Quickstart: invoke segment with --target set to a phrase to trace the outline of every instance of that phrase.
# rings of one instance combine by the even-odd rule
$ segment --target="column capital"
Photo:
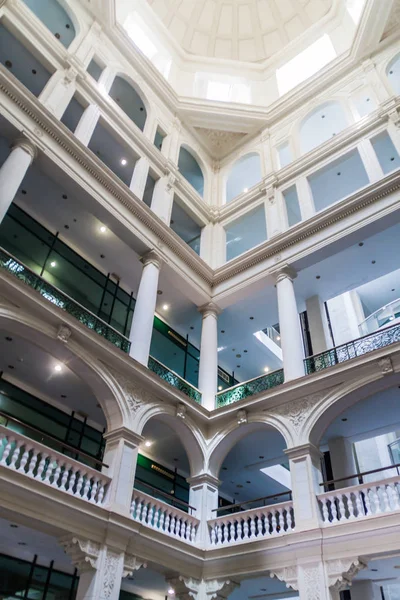
[[[144,267],[148,265],[148,264],[152,264],[158,268],[160,270],[163,263],[163,260],[157,252],[153,249],[148,252],[141,257],[140,260],[143,264]]]
[[[211,302],[210,302],[198,307],[198,311],[202,314],[203,318],[205,318],[209,316],[212,316],[217,317],[222,311],[215,303]]]
[[[131,444],[135,447],[137,447],[144,441],[144,437],[129,429],[123,426],[108,432],[103,435],[104,439],[108,442],[118,442],[119,440],[123,440]]]
[[[307,443],[302,445],[291,448],[285,449],[284,452],[288,457],[290,459],[298,459],[303,457],[309,455],[314,459],[322,459],[323,455],[318,448],[311,443]]]
[[[292,281],[297,277],[297,273],[296,271],[292,266],[288,265],[284,265],[284,266],[278,269],[271,274],[275,277],[276,283],[278,283],[285,279],[290,279],[288,280]]]
[[[26,137],[19,137],[13,142],[12,146],[11,146],[13,150],[17,148],[21,148],[22,149],[28,154],[31,156],[31,161],[32,161],[36,158],[38,154],[38,150],[36,145]]]
[[[187,478],[186,480],[192,488],[194,486],[208,485],[217,488],[221,485],[222,481],[215,477],[207,473],[202,473],[202,474],[192,477]]]

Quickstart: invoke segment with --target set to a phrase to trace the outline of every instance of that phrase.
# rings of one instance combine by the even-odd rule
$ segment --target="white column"
[[[313,354],[317,354],[325,351],[333,346],[333,344],[329,329],[324,303],[318,295],[314,295],[306,300],[306,305],[307,315],[311,339],[313,351]]]
[[[389,114],[388,125],[388,132],[397,152],[400,157],[400,113],[398,110],[394,110]]]
[[[158,283],[160,270],[162,262],[160,258],[154,251],[150,251],[141,259],[143,263],[143,269],[135,306],[130,334],[131,347],[130,352],[130,356],[147,367],[149,355],[153,328],[154,316],[156,305]]]
[[[75,130],[74,135],[78,139],[86,146],[88,145],[92,136],[99,119],[100,115],[100,110],[98,106],[93,104],[88,106],[85,110]]]
[[[100,550],[99,555],[95,562],[91,561],[86,563],[82,563],[78,565],[79,575],[79,583],[77,591],[76,600],[118,600],[119,598],[124,567],[124,553],[120,552],[115,552],[104,546]],[[92,563],[96,566],[91,568]]]
[[[302,222],[312,217],[316,212],[313,198],[311,188],[308,181],[307,177],[301,177],[296,183],[298,197],[302,220]]]
[[[370,580],[354,580],[350,589],[351,600],[381,600],[382,598],[380,591],[380,585],[375,583]]]
[[[192,515],[200,520],[200,524],[196,540],[203,548],[208,543],[209,535],[207,521],[217,517],[217,513],[212,511],[218,508],[218,490],[221,482],[216,478],[207,474],[203,474],[198,476],[186,479],[190,485],[189,498],[189,505],[197,509]]]
[[[214,410],[215,406],[215,397],[217,392],[218,364],[218,345],[217,316],[221,311],[214,303],[209,303],[199,308],[199,310],[202,314],[202,326],[200,350],[199,375],[199,382],[198,386],[202,394],[202,405],[209,410]]]
[[[212,257],[213,253],[213,229],[214,225],[210,223],[201,228],[200,246],[200,256],[205,262],[211,266]]]
[[[131,190],[138,198],[142,200],[143,198],[145,188],[149,171],[149,163],[147,158],[143,157],[136,162],[133,173],[130,185]]]
[[[276,282],[278,305],[279,321],[285,380],[286,381],[300,377],[304,375],[304,350],[299,316],[294,289],[293,281],[296,276],[295,271],[288,266],[278,272],[276,276]]]
[[[317,501],[316,495],[325,491],[318,484],[322,482],[321,465],[321,454],[319,450],[311,444],[304,444],[304,445],[284,450],[289,459],[292,486],[293,504],[296,531],[302,531],[319,527],[321,522],[321,516],[319,507]]]
[[[29,167],[37,154],[37,148],[32,142],[22,137],[15,142],[9,155],[3,164],[0,169],[0,224],[11,205]]]
[[[112,478],[105,502],[106,506],[111,510],[129,517],[137,462],[138,448],[143,439],[141,436],[123,427],[104,434],[106,445],[103,461],[109,467],[102,472]]]
[[[376,154],[371,143],[370,139],[364,139],[357,147],[361,157],[363,164],[368,176],[370,182],[372,183],[378,181],[384,177],[383,171]]]
[[[282,221],[278,203],[282,196],[281,192],[278,192],[275,186],[271,186],[267,188],[266,194],[267,196],[265,204],[265,208],[267,228],[267,234],[268,240],[275,236],[281,233],[283,229]]]
[[[362,334],[359,328],[359,324],[365,319],[364,313],[358,293],[354,290],[350,292],[347,292],[328,301],[328,307],[335,344],[337,346],[359,338]]]
[[[353,445],[347,438],[341,437],[338,437],[328,440],[328,444],[333,474],[334,479],[340,479],[357,473],[357,469],[353,449]],[[335,484],[335,489],[339,489],[359,484],[358,478],[350,478]]]
[[[54,73],[39,96],[39,99],[50,112],[60,119],[64,113],[76,90],[76,83],[77,71],[74,67],[70,67],[62,71],[58,71]]]
[[[178,163],[180,147],[180,139],[181,125],[180,120],[176,118],[173,123],[171,130],[164,139],[161,152],[167,158],[174,164],[177,165]]]
[[[312,599],[325,600],[337,600],[337,595],[331,595],[330,591],[327,584],[327,580],[325,572],[324,564],[321,559],[318,562],[298,564],[298,587],[300,600],[308,600]]]
[[[170,173],[156,181],[154,188],[151,205],[151,208],[158,217],[168,225],[170,224],[172,209],[174,192],[173,191],[173,185],[175,177]]]

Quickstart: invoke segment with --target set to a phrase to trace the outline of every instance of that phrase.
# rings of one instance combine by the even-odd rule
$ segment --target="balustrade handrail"
[[[166,493],[151,485],[138,478],[137,477],[137,481],[141,484],[149,488],[153,491],[165,497],[169,498],[173,501],[186,507],[192,510],[196,511],[197,509],[184,501],[176,498],[176,497],[171,494]],[[135,490],[139,492],[142,491],[135,487],[134,490]]]
[[[193,522],[199,523],[199,519],[196,517],[187,513],[180,509],[154,497],[141,491],[136,488],[133,488],[133,493],[132,497],[142,497],[145,501],[160,505],[160,509],[161,508],[167,509],[175,511],[182,519],[189,519]]]
[[[188,382],[183,377],[178,374],[173,370],[157,359],[156,359],[151,355],[148,357],[150,358],[163,367],[172,374],[179,378],[181,380],[188,385],[201,394],[201,391],[194,385]]]
[[[395,328],[400,326],[397,322],[396,324],[388,326],[370,333],[366,334],[365,335],[340,345],[332,347],[320,353],[308,356],[304,360],[305,363],[310,360],[315,359],[329,353],[336,351],[352,344],[354,344],[367,338],[380,335],[384,332]]]
[[[51,435],[46,433],[41,430],[22,421],[0,410],[0,415],[35,432],[52,440],[58,443],[62,447],[74,452],[74,453],[85,457],[91,460],[102,467],[109,468],[109,465],[105,464],[100,460],[67,444]],[[5,428],[13,433],[17,433],[20,435],[24,435],[11,429]],[[31,441],[36,443],[36,439]],[[60,451],[54,450],[58,453]],[[52,448],[49,449],[53,450]]]
[[[293,500],[289,500],[284,502],[279,503],[250,509],[236,513],[228,515],[219,516],[208,520],[208,525],[212,526],[211,525],[224,519],[228,521],[238,519],[245,519],[248,515],[255,514],[262,512],[277,512],[282,509],[293,507]]]
[[[76,468],[77,471],[81,470],[90,471],[94,477],[100,477],[103,481],[111,482],[111,478],[105,474],[96,470],[92,467],[76,460],[71,457],[64,455],[58,451],[51,448],[26,436],[4,426],[0,425],[0,431],[8,438],[18,439],[27,447],[34,447],[42,454],[49,455],[49,456],[53,454],[58,456],[66,464]]]
[[[359,323],[359,328],[363,325],[369,320],[380,312],[387,309],[391,307],[391,305],[395,304],[400,302],[400,298],[398,298],[394,300],[377,309],[377,310],[372,313],[365,319]],[[370,334],[375,332],[373,332],[370,333],[365,335],[372,335]],[[376,330],[379,331],[381,330]]]
[[[210,512],[221,512],[225,510],[228,510],[232,508],[239,508],[242,506],[256,502],[263,501],[270,499],[273,499],[281,497],[285,495],[292,495],[292,492],[284,492],[264,497],[257,498],[247,501],[240,503],[233,504],[222,507],[215,508]],[[265,508],[268,506],[275,506],[275,503],[270,505],[266,505],[256,508]],[[244,512],[247,510],[253,510],[251,509],[246,509],[240,512]],[[289,498],[289,501],[292,501],[292,498]],[[235,513],[230,513],[233,514]],[[229,515],[224,515],[227,516]]]
[[[315,496],[320,500],[330,497],[344,495],[348,495],[356,491],[362,491],[366,488],[373,487],[378,487],[384,484],[388,485],[394,482],[399,482],[400,477],[398,473],[397,475],[388,478],[376,480],[369,482],[364,482],[343,488],[339,488],[339,489],[321,493]]]
[[[228,388],[226,388],[218,392],[217,391],[216,397],[217,397],[225,393],[235,389],[238,387],[243,386],[247,384],[257,380],[279,372],[282,371],[282,368],[278,369],[274,371],[268,372],[258,376],[250,379],[243,382],[240,382]]]
[[[179,375],[174,371],[150,355],[148,362],[148,369],[156,374],[161,379],[186,395],[197,403],[201,405],[202,392],[195,386],[187,381]],[[169,381],[156,372],[151,366],[151,361],[152,361],[165,370],[166,374],[171,375],[181,382],[182,388]],[[190,389],[191,393],[187,393]]]
[[[376,469],[355,474],[349,476],[331,480],[325,481],[319,484],[319,486],[325,486],[350,479],[361,478],[366,475],[367,475],[388,470],[389,469],[398,468],[400,467],[400,463],[395,463],[397,464],[390,465],[386,467],[383,467]]]
[[[7,251],[2,247],[0,247],[0,251],[25,269],[30,273],[38,280],[42,281],[46,285],[53,289],[59,294],[76,305],[84,311],[103,324],[107,328],[113,331],[116,335],[120,337],[130,346],[130,340],[111,325],[107,323],[103,320],[66,293],[58,288],[36,273],[28,267],[21,261],[15,257]]]

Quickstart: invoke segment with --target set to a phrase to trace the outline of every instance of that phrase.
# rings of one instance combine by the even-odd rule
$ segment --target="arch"
[[[390,61],[386,69],[386,75],[390,83],[392,88],[396,95],[400,95],[400,53],[397,53]]]
[[[292,442],[292,434],[283,422],[272,416],[263,415],[255,416],[249,416],[247,424],[240,424],[235,423],[231,424],[223,430],[218,432],[214,437],[209,446],[207,471],[214,477],[218,477],[223,462],[235,445],[250,434],[262,430],[273,431],[277,433],[281,436],[286,447],[290,446]]]
[[[319,403],[316,406],[309,416],[307,424],[304,428],[303,433],[303,439],[298,443],[305,443],[310,442],[318,447],[323,436],[326,430],[333,421],[343,412],[358,403],[378,393],[400,384],[400,374],[396,373],[382,378],[382,374],[378,372],[346,385],[334,390]]]
[[[150,420],[155,418],[169,426],[178,436],[186,452],[190,467],[190,475],[193,477],[203,472],[205,451],[205,443],[204,438],[192,420],[187,415],[184,420],[176,416],[176,409],[171,406],[167,406],[153,405],[155,406],[145,408],[138,417],[135,430],[141,435],[146,425]]]
[[[204,172],[199,160],[194,151],[185,145],[181,145],[178,160],[178,168],[183,176],[192,186],[202,198],[204,195],[204,189],[205,183]]]
[[[142,132],[144,129],[147,118],[147,104],[141,91],[133,82],[129,81],[125,75],[117,75],[114,79],[108,95],[114,100],[127,115],[137,126]]]
[[[322,104],[308,113],[301,123],[299,129],[299,133],[301,153],[304,154],[310,151],[337,134],[348,126],[348,119],[342,105],[339,101],[330,101]]]
[[[106,419],[108,431],[124,426],[131,427],[131,415],[123,394],[116,381],[89,352],[72,339],[66,344],[56,338],[54,327],[38,319],[30,317],[8,307],[0,306],[0,326],[4,326],[8,331],[28,340],[53,356],[62,363],[67,364],[68,368],[84,381],[91,389],[100,405]]]
[[[22,0],[38,18],[51,32],[62,43],[65,48],[68,48],[76,37],[78,32],[77,22],[70,10],[64,6],[64,2],[62,3],[57,0]]]
[[[239,158],[232,166],[229,172],[226,185],[226,202],[229,202],[258,183],[262,179],[261,162],[261,158],[258,152],[251,152]]]

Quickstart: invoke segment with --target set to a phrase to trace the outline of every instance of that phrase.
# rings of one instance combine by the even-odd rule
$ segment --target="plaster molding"
[[[367,568],[367,562],[361,558],[357,557],[352,557],[350,558],[341,558],[325,561],[325,565],[328,581],[328,586],[339,592],[348,587],[351,586],[352,580],[360,570]]]
[[[190,577],[186,577],[181,575],[181,576],[167,580],[169,585],[175,590],[175,595],[181,600],[204,600],[226,600],[233,590],[241,584],[228,579],[201,580]]]
[[[67,343],[70,338],[72,334],[72,330],[67,326],[65,325],[61,325],[58,329],[56,334],[56,338],[64,343]]]
[[[63,548],[65,553],[69,555],[73,564],[78,570],[81,573],[95,569],[97,569],[100,552],[101,548],[100,544],[87,539],[84,539],[68,535],[59,539],[60,544]]]
[[[187,411],[187,406],[181,403],[177,405],[176,410],[176,417],[180,418],[180,419],[184,420],[186,419]]]
[[[245,409],[241,409],[237,412],[236,417],[238,425],[247,424],[248,420],[248,414],[246,410]]]
[[[307,443],[295,447],[284,449],[284,453],[287,455],[289,459],[293,460],[297,460],[302,459],[307,456],[311,456],[312,459],[318,461],[322,458],[323,455],[319,449],[311,443]]]
[[[148,252],[139,259],[143,263],[143,267],[145,267],[149,264],[153,264],[155,266],[160,270],[164,261],[158,253],[158,252],[153,249]]]
[[[333,386],[323,391],[312,394],[272,408],[267,412],[273,416],[282,417],[289,421],[296,434],[299,434],[305,422],[306,421],[316,405],[317,405],[333,391],[338,386]]]
[[[124,558],[124,562],[123,573],[122,577],[125,578],[133,575],[135,571],[139,570],[141,568],[147,568],[147,563],[133,555],[125,554]]]
[[[192,477],[187,478],[186,480],[192,488],[193,487],[207,485],[217,489],[221,485],[222,481],[215,477],[207,473],[202,473],[202,474]]]
[[[17,149],[15,148],[20,148],[30,155],[31,159],[31,162],[37,157],[38,153],[38,149],[36,145],[29,139],[24,137],[20,137],[16,139],[12,145],[12,150]]]
[[[107,370],[120,386],[124,397],[129,407],[130,411],[134,414],[146,405],[153,404],[158,399],[155,397],[143,387],[137,384],[132,380],[129,379],[113,368],[107,365]]]
[[[394,369],[392,361],[390,356],[386,356],[381,358],[377,361],[380,369],[381,369],[382,375],[388,375],[394,372]]]
[[[290,588],[298,592],[297,571],[297,566],[288,566],[277,569],[270,570],[270,577],[279,579],[280,581],[285,583],[287,588]]]
[[[199,307],[198,310],[202,315],[203,319],[204,319],[210,316],[214,316],[216,318],[222,311],[215,303],[211,302],[209,302]]]
[[[138,447],[144,441],[144,437],[137,433],[125,427],[119,427],[103,434],[103,438],[109,443],[117,443],[123,440],[131,444],[135,447]]]
[[[121,559],[122,555],[118,553],[112,551],[106,550],[106,554],[104,562],[103,571],[103,580],[102,584],[103,590],[103,596],[106,600],[113,596],[114,589],[119,583],[117,580],[118,569]]]
[[[278,283],[284,280],[284,279],[288,279],[292,281],[297,277],[297,273],[295,269],[290,265],[284,265],[274,272],[272,274],[274,275],[276,283]]]

